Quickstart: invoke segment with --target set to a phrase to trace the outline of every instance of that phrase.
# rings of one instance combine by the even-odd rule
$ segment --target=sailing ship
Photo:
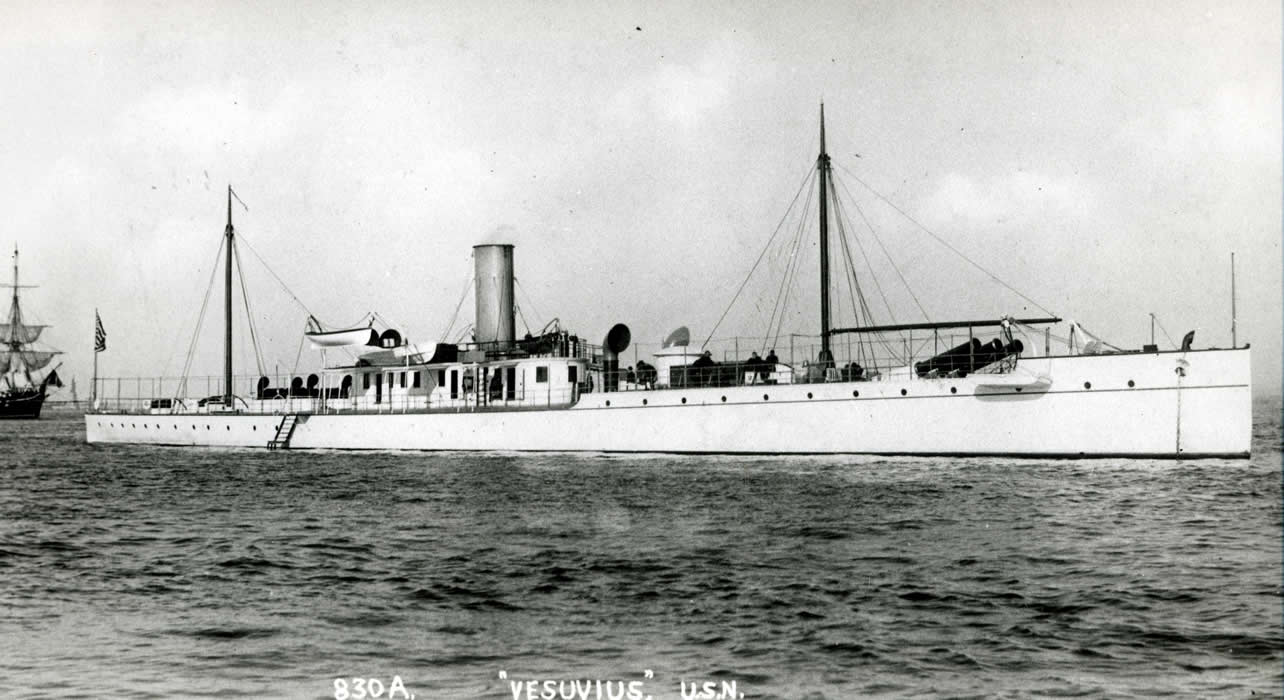
[[[537,334],[516,337],[513,246],[502,243],[474,246],[474,337],[467,342],[415,345],[390,328],[379,334],[373,327],[326,329],[311,321],[306,334],[315,349],[353,352],[355,358],[275,388],[267,375],[240,386],[232,373],[232,265],[235,240],[229,187],[225,281],[225,358],[220,393],[194,402],[179,395],[110,402],[84,417],[88,442],[273,448],[639,452],[759,454],[1005,455],[1027,457],[1248,457],[1250,450],[1250,348],[1195,348],[1189,334],[1179,348],[1124,350],[1100,343],[1072,323],[1069,349],[1058,354],[1047,341],[1040,355],[1020,340],[1063,321],[1055,316],[832,327],[829,198],[835,197],[821,106],[820,150],[814,173],[818,185],[821,348],[803,364],[770,355],[714,361],[703,347],[693,347],[685,327],[670,335],[651,363],[624,370],[620,360],[632,341],[627,324],[615,324],[596,345],[553,322]],[[907,352],[891,364],[835,360],[836,338],[851,336],[886,346],[889,334],[916,334],[916,347],[932,346],[931,354],[917,362]],[[940,347],[942,333],[963,335],[967,342]]]
[[[5,346],[0,362],[0,419],[38,419],[50,387],[61,387],[62,383],[56,372],[57,367],[49,368],[61,351],[39,348],[39,338],[48,326],[25,323],[20,303],[19,290],[33,285],[19,285],[18,249],[15,245],[13,256],[13,283],[7,286],[13,288],[8,322],[0,325],[0,340]]]

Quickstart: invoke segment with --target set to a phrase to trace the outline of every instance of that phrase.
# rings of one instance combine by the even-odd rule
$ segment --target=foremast
[[[228,185],[227,223],[225,230],[226,263],[225,270],[225,342],[223,407],[230,411],[233,405],[232,386],[232,299],[233,294],[232,275],[234,234],[234,229],[232,221],[232,188]]]

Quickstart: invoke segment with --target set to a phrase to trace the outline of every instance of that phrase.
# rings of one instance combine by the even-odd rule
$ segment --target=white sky
[[[818,102],[824,98],[833,160],[1043,306],[1129,348],[1148,341],[1151,311],[1175,339],[1197,327],[1197,346],[1230,345],[1229,255],[1238,254],[1239,340],[1253,342],[1257,393],[1279,392],[1281,331],[1281,16],[1279,2],[1002,2],[671,3],[353,3],[243,2],[3,3],[0,156],[6,230],[22,251],[28,313],[53,326],[46,338],[67,353],[63,374],[88,391],[95,306],[110,337],[99,371],[106,376],[179,372],[223,228],[228,182],[250,208],[235,210],[237,228],[312,311],[331,324],[344,324],[376,309],[415,341],[435,342],[444,331],[470,268],[471,245],[498,240],[514,243],[525,316],[533,328],[554,316],[594,343],[618,320],[651,347],[678,324],[703,340],[770,236],[815,155]],[[1011,313],[1041,315],[879,206],[839,169],[934,321]],[[304,316],[247,250],[241,251],[270,365],[293,366]],[[777,280],[755,278],[718,336],[763,334]],[[786,331],[816,332],[814,248]],[[221,371],[221,290],[202,339],[195,374]],[[890,268],[875,266],[899,322],[922,318]],[[242,348],[237,373],[255,371]]]

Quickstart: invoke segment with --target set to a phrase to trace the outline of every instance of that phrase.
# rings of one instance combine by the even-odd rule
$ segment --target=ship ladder
[[[298,415],[291,413],[284,416],[277,430],[275,437],[267,443],[268,450],[283,449],[288,449],[290,440],[298,420]]]

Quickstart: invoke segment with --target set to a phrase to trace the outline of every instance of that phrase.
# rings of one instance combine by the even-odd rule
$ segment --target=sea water
[[[658,698],[1041,697],[1278,697],[1282,688],[1280,403],[1255,404],[1254,453],[1249,461],[1051,460],[845,457],[761,458],[539,454],[364,453],[89,446],[78,415],[0,424],[0,692],[7,697],[177,697]]]

